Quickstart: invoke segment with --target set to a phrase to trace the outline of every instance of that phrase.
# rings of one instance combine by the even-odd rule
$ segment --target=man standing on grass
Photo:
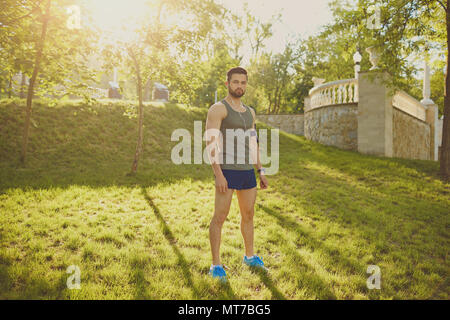
[[[248,78],[246,70],[240,67],[235,67],[228,71],[226,84],[229,93],[225,99],[212,105],[209,109],[206,122],[207,148],[212,151],[209,154],[215,178],[215,209],[209,228],[209,232],[212,256],[212,264],[210,270],[211,277],[226,281],[226,274],[221,263],[219,254],[222,226],[228,215],[234,190],[236,190],[241,216],[241,232],[244,240],[245,250],[243,261],[247,265],[265,269],[262,259],[254,254],[253,242],[254,238],[254,227],[253,223],[254,209],[257,191],[257,184],[253,164],[259,173],[261,189],[265,189],[269,186],[260,161],[255,122],[255,111],[241,102],[241,98],[245,93]],[[211,136],[210,132],[218,132],[220,136]]]

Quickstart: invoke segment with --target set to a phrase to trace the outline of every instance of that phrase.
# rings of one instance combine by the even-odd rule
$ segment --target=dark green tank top
[[[224,98],[221,102],[226,106],[227,112],[227,116],[222,121],[220,128],[223,138],[222,145],[222,149],[219,153],[219,158],[222,162],[220,165],[222,169],[241,170],[249,170],[253,169],[249,155],[250,135],[243,133],[253,127],[253,116],[248,106],[244,105],[246,111],[240,112],[234,110]],[[231,149],[227,150],[227,137],[232,146],[234,146],[234,153]],[[231,128],[232,132],[228,131],[226,130]]]

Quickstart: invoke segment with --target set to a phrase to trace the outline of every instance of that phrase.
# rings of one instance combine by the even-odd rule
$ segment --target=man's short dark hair
[[[229,83],[233,74],[242,74],[246,75],[247,79],[248,79],[247,71],[244,68],[240,67],[233,67],[235,68],[231,68],[227,73],[227,80]]]

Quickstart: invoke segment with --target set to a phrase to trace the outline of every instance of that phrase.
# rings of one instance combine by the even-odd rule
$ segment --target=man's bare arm
[[[258,144],[256,135],[252,135],[250,140],[252,141],[250,142],[256,150],[256,154],[257,160],[256,164],[253,166],[257,169],[261,169],[262,165],[260,161],[260,157],[259,142]],[[261,172],[259,178],[260,176],[260,183],[261,189],[267,189],[268,187],[268,181],[263,172]],[[255,126],[256,119],[254,110],[251,107],[251,111],[253,115],[253,119],[254,119],[252,128],[256,131]]]
[[[215,104],[210,107],[208,113],[206,123],[206,135],[207,139],[206,146],[208,150],[211,150],[208,154],[214,173],[216,177],[223,177],[223,173],[221,169],[220,164],[217,162],[218,158],[218,154],[215,153],[219,151],[219,137],[212,133],[220,131],[221,122],[224,117],[224,109],[219,104]]]
[[[254,160],[253,159],[254,166],[257,170],[263,167],[260,161],[260,154],[259,145],[257,141],[256,135],[253,136],[251,136],[251,154],[256,155],[256,164]],[[255,126],[256,116],[254,111],[253,108],[250,108],[251,112],[253,115],[253,122],[252,129],[256,131]],[[253,154],[252,152],[253,150]]]

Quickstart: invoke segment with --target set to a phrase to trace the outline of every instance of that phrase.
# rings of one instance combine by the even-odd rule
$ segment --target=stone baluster
[[[336,87],[332,87],[331,90],[332,94],[331,99],[331,104],[336,104]]]
[[[357,95],[356,94],[357,89],[357,85],[353,79],[350,79],[342,81],[338,81],[322,87],[318,87],[314,89],[310,97],[310,104],[311,108],[321,107],[327,105],[331,105],[344,104],[356,102]]]
[[[341,102],[346,103],[347,103],[347,89],[346,91],[347,84],[343,84],[345,85],[342,85],[343,97],[343,101]]]
[[[353,101],[353,91],[352,84],[349,84],[348,87],[348,103],[354,102]]]

